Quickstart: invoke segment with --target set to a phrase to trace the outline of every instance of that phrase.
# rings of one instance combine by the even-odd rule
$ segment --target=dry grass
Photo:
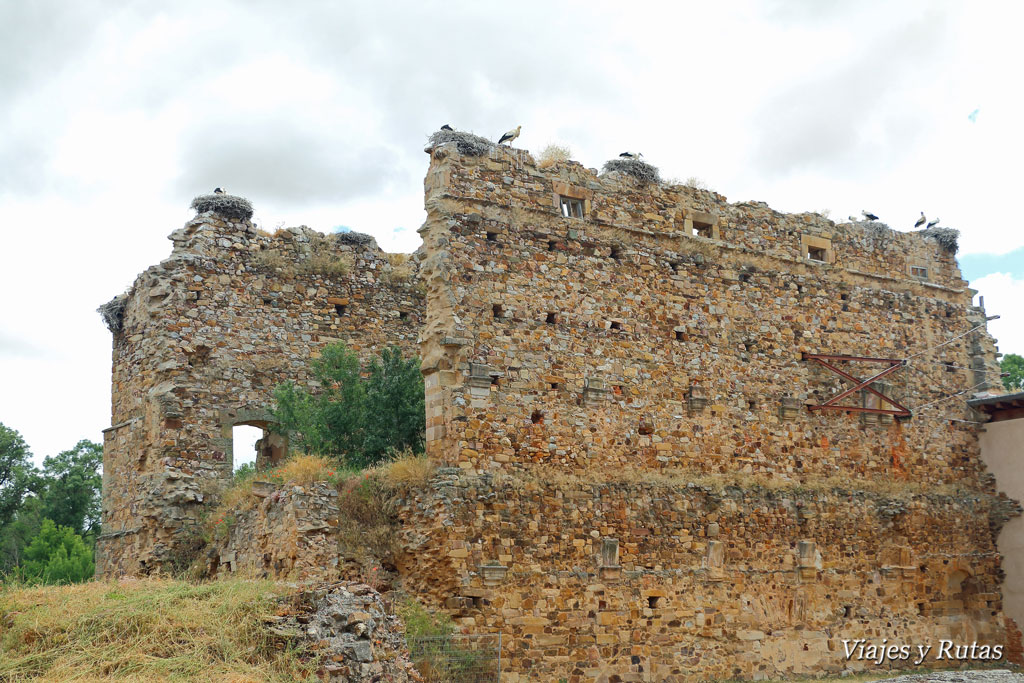
[[[415,268],[410,255],[402,253],[388,253],[386,256],[391,268],[381,273],[380,278],[383,283],[387,285],[392,285],[405,284],[411,281],[415,275]]]
[[[402,550],[399,537],[400,523],[396,515],[401,499],[427,484],[437,467],[427,457],[406,451],[400,458],[376,467],[350,474],[338,483],[340,516],[339,531],[339,553],[362,569],[379,564],[394,564],[395,557]]]
[[[537,166],[542,169],[550,167],[560,163],[569,161],[572,153],[569,147],[555,144],[548,144],[539,154]]]
[[[253,260],[254,264],[262,268],[269,270],[276,270],[285,267],[286,261],[284,257],[277,250],[259,251],[254,255]]]
[[[847,475],[834,475],[829,477],[813,476],[790,478],[785,476],[754,473],[748,474],[736,472],[711,474],[680,469],[646,470],[635,468],[610,472],[595,472],[580,476],[555,468],[539,466],[524,472],[496,475],[494,484],[518,489],[547,485],[568,489],[589,485],[642,485],[664,488],[678,488],[692,486],[716,493],[721,493],[730,488],[779,492],[806,493],[841,491],[846,492],[865,492],[890,498],[907,499],[920,494],[953,495],[958,491],[954,485],[932,485],[886,477],[867,479],[854,479]]]
[[[221,493],[218,507],[212,511],[208,518],[211,524],[219,520],[226,519],[239,512],[253,508],[258,499],[253,493],[254,483],[258,481],[268,481],[279,486],[291,485],[306,486],[323,481],[330,481],[337,476],[338,467],[335,462],[325,457],[316,455],[295,455],[287,460],[279,467],[260,472],[254,472],[235,482]]]
[[[10,682],[36,679],[89,681],[102,680],[133,681],[200,680],[238,683],[252,681],[290,681],[314,677],[318,662],[298,651],[278,650],[262,619],[275,613],[276,599],[288,590],[267,581],[228,580],[196,585],[162,578],[118,583],[91,582],[67,587],[0,588],[0,680]]]
[[[297,268],[299,273],[332,277],[340,277],[348,274],[354,266],[354,258],[349,254],[338,255],[329,253],[319,252],[311,255],[309,259],[300,263]]]

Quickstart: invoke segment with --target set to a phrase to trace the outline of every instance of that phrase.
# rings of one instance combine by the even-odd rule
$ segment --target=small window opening
[[[747,403],[748,407],[748,411],[755,411],[757,408],[757,401],[753,399],[748,399]]]
[[[553,324],[557,323],[557,313],[553,312],[547,312],[545,323],[549,324]]]
[[[708,238],[713,237],[713,225],[710,223],[705,223],[694,221],[693,224],[693,230],[695,235]]]
[[[947,372],[956,372],[957,369],[955,365],[951,362],[945,362],[945,368]]]
[[[496,375],[492,375],[491,378],[491,385],[494,386],[500,386],[500,376]]]
[[[505,312],[501,304],[493,304],[492,307],[492,314],[494,318],[500,318],[504,317]]]
[[[671,263],[670,261],[670,266],[673,272],[677,273],[679,272],[682,265],[680,261],[672,261]]]
[[[559,197],[561,212],[563,217],[584,218],[584,204],[583,200],[569,197]]]
[[[558,390],[559,388],[559,383],[555,382],[550,382],[549,385],[551,390]]]
[[[534,410],[531,414],[531,422],[534,424],[542,424],[544,416],[542,412],[538,410]]]
[[[409,315],[410,314],[406,311],[400,311],[399,314],[399,318],[400,320],[404,320],[408,319]]]
[[[656,609],[660,607],[660,601],[659,597],[655,596],[649,596],[647,600],[648,602],[648,607],[651,609]]]
[[[492,242],[497,241],[497,233],[493,232],[486,232],[486,240]]]
[[[911,276],[921,279],[928,279],[928,268],[921,266],[911,266],[910,269]]]
[[[342,304],[335,304],[335,311],[338,316],[342,316],[346,315],[347,311],[347,306]]]
[[[948,308],[945,312],[945,316],[946,318],[950,318],[953,317],[953,311],[949,309]]]
[[[612,246],[609,255],[611,259],[617,260],[621,260],[621,250],[617,247]]]
[[[849,295],[846,293],[842,293],[840,296],[840,297],[842,301],[846,301],[849,300]]]
[[[547,242],[547,250],[549,251],[553,251],[556,249],[557,245],[556,241],[552,240]]]
[[[748,273],[741,273],[739,276],[739,282],[744,283],[749,283],[751,279],[751,275]]]
[[[615,330],[622,330],[622,323],[618,321],[611,321],[610,325],[610,329]]]
[[[827,258],[826,249],[820,247],[808,246],[806,258],[810,260],[821,262],[826,262]]]
[[[674,336],[677,341],[685,341],[685,335],[683,331],[677,330],[675,331],[674,332]]]

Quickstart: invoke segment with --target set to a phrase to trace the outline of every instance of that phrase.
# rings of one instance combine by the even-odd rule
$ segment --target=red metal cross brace
[[[892,415],[896,417],[909,417],[913,414],[905,407],[893,399],[884,395],[870,386],[874,382],[894,372],[905,364],[902,359],[893,359],[821,354],[813,354],[803,353],[803,359],[814,361],[831,370],[845,379],[854,382],[855,386],[840,393],[821,404],[808,406],[808,410],[842,410],[856,412],[874,413]],[[841,361],[875,363],[885,363],[890,366],[865,380],[860,379],[841,370],[828,361]],[[840,405],[836,402],[862,389],[868,391],[887,403],[892,405],[896,409],[874,408],[859,406]]]

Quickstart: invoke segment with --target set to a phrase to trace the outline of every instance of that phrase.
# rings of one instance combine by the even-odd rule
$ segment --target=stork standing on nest
[[[215,194],[226,194],[226,192],[223,188],[219,187],[218,187],[213,190],[214,195]]]
[[[642,153],[630,152],[627,151],[619,154],[619,157],[627,159],[635,160],[639,160],[643,156]]]
[[[499,146],[506,141],[510,143],[514,140],[519,137],[521,129],[521,125],[515,128],[508,131],[502,135],[498,142]]]
[[[452,127],[447,124],[445,124],[440,127],[440,130],[449,131],[453,131]]]
[[[915,228],[919,228],[926,224],[927,220],[924,213],[922,211],[920,217],[914,225]]]
[[[940,222],[940,218],[937,218],[928,222],[926,225],[926,229],[930,229],[934,227]]]
[[[878,216],[866,210],[862,210],[862,214],[865,220],[871,221],[878,220]]]

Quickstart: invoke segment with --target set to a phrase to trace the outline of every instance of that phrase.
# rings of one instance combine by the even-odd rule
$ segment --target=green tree
[[[45,458],[38,486],[43,516],[58,525],[67,527],[91,541],[99,532],[102,479],[101,473],[103,450],[100,444],[82,439],[72,449],[64,451],[55,456]]]
[[[370,364],[366,379],[362,375],[358,356],[341,342],[327,346],[320,357],[310,365],[315,389],[309,390],[290,382],[279,386],[274,393],[277,403],[275,414],[280,429],[298,437],[297,447],[303,451],[338,456],[349,466],[364,467],[382,461],[391,454],[407,447],[416,450],[422,449],[425,440],[424,389],[417,359],[404,360],[398,348],[385,349],[379,358]]]
[[[43,520],[40,499],[35,496],[27,496],[20,507],[13,520],[0,530],[0,576],[7,574],[18,567],[24,556],[24,552],[30,541],[39,534]]]
[[[1024,390],[1024,357],[1016,354],[1008,354],[1003,357],[1000,365],[1002,372],[1008,375],[1001,378],[1005,388],[1010,391],[1017,391]]]
[[[45,519],[38,534],[25,549],[25,557],[21,564],[20,573],[21,578],[28,583],[61,584],[82,582],[92,577],[94,572],[93,554],[81,537],[68,527],[58,526],[51,520]]]
[[[418,358],[403,359],[400,351],[396,346],[382,351],[380,359],[371,364],[369,377],[366,382],[365,440],[363,446],[364,457],[371,461],[376,462],[406,447],[418,452],[423,450],[425,443],[425,420],[424,387]]]
[[[33,482],[33,468],[31,464],[31,454],[27,444],[18,432],[8,428],[0,422],[0,531],[9,524],[20,507]]]

